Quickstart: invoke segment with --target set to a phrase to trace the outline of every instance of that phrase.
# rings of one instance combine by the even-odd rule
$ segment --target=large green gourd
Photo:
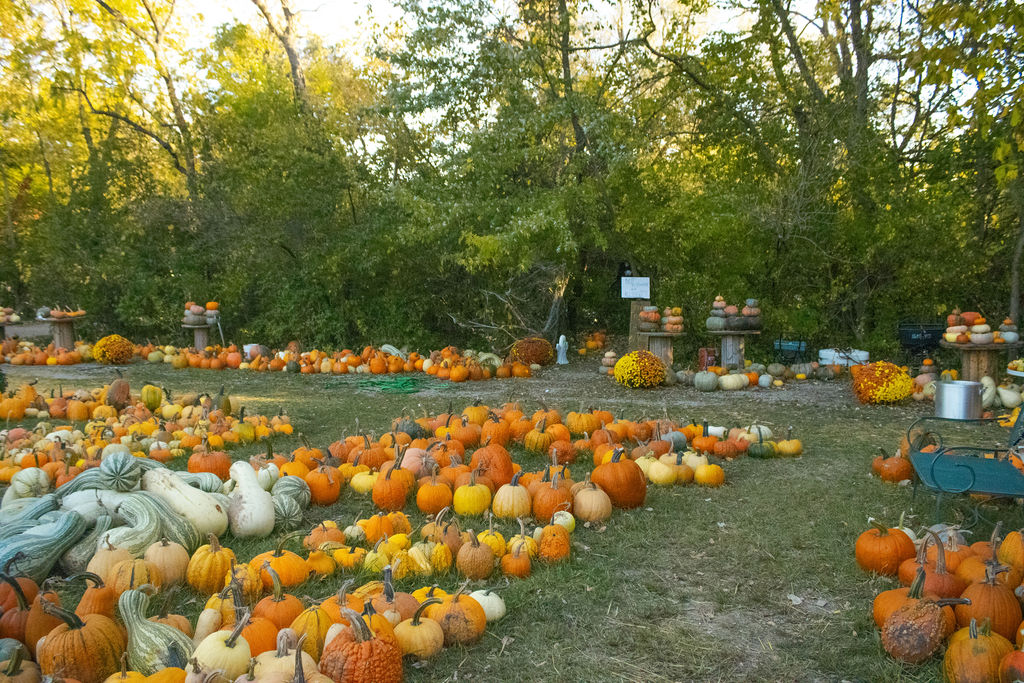
[[[297,502],[291,497],[283,494],[272,496],[275,514],[275,528],[280,531],[290,531],[299,527],[303,521],[303,513]],[[296,477],[286,477],[293,480]]]
[[[192,641],[181,631],[168,625],[149,621],[146,616],[153,587],[147,584],[137,589],[126,590],[118,599],[118,609],[128,633],[128,660],[129,668],[148,676],[166,668],[173,667],[185,668],[193,651]]]
[[[271,492],[275,498],[281,495],[286,495],[292,498],[299,506],[302,509],[308,508],[311,500],[311,492],[307,483],[299,477],[291,476],[282,476],[273,486]]]

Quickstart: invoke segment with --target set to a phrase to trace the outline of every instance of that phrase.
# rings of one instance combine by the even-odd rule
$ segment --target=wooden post
[[[986,376],[997,379],[1005,368],[1000,358],[1002,354],[997,350],[980,350],[962,349],[961,354],[962,366],[961,379],[968,381],[977,381]]]
[[[74,350],[74,320],[64,319],[63,320],[55,321],[51,323],[52,336],[55,349],[65,349],[69,351]]]
[[[742,369],[744,366],[744,337],[741,335],[724,335],[721,342],[722,357],[720,361],[723,367],[730,368],[738,368]]]
[[[650,352],[659,357],[668,369],[672,369],[673,359],[673,337],[669,336],[656,335],[652,335],[647,338]]]
[[[640,338],[638,326],[639,322],[639,314],[644,307],[650,305],[650,300],[631,299],[629,327],[628,348],[629,351],[644,349],[648,348],[647,347],[644,340]]]

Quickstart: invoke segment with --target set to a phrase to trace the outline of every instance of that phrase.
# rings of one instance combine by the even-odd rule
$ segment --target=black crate
[[[925,323],[903,322],[898,325],[898,335],[901,346],[906,349],[918,351],[937,348],[945,330],[945,326],[941,323]]]

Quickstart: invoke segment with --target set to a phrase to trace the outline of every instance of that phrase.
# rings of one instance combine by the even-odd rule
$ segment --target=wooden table
[[[212,326],[208,324],[200,325],[193,325],[183,324],[181,328],[188,330],[192,330],[194,335],[194,347],[197,351],[201,351],[209,345],[209,331]]]
[[[745,336],[761,335],[761,330],[709,330],[708,333],[714,336],[721,337],[721,351],[719,361],[723,367],[729,368],[734,367],[741,369],[745,368]]]
[[[954,349],[960,352],[961,358],[961,374],[960,379],[968,381],[979,381],[982,377],[987,376],[995,380],[1004,372],[1008,363],[1008,358],[1000,358],[1001,354],[1008,354],[1021,346],[1021,342],[994,344],[951,343],[941,339],[940,346],[944,348]]]
[[[639,332],[637,335],[640,349],[649,351],[660,358],[668,370],[671,370],[673,361],[673,342],[675,338],[682,336],[682,333],[659,332]]]

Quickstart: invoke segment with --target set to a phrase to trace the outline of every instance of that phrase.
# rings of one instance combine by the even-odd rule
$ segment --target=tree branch
[[[114,111],[95,107],[84,89],[76,87],[63,87],[60,89],[77,92],[82,96],[89,109],[93,114],[105,116],[119,121],[127,125],[137,132],[153,140],[163,148],[171,158],[175,169],[187,177],[189,173],[182,164],[178,155],[168,141],[161,136],[141,124],[126,116]]]

